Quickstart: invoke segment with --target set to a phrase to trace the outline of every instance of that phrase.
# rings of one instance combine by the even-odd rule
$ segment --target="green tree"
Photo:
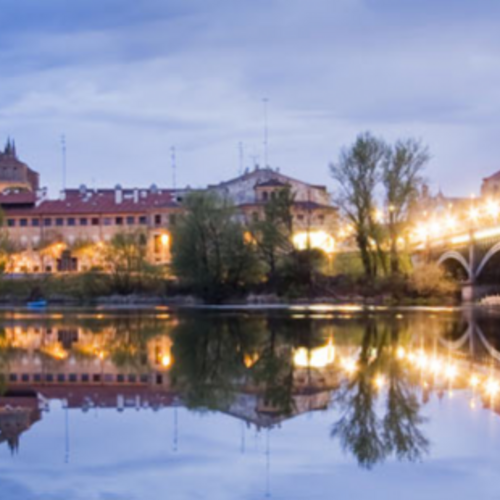
[[[376,278],[379,264],[385,267],[385,262],[380,243],[380,228],[375,216],[376,210],[376,190],[379,183],[384,162],[387,161],[388,148],[384,141],[373,136],[369,133],[365,133],[358,136],[353,145],[341,151],[338,161],[330,165],[331,175],[340,187],[335,200],[353,227],[356,242],[359,249],[365,274],[370,279]]]
[[[108,270],[113,290],[121,294],[127,294],[139,291],[142,289],[147,279],[152,277],[154,270],[153,266],[147,261],[147,235],[142,231],[133,231],[129,232],[120,232],[115,234],[104,250],[104,261]]]
[[[293,222],[292,209],[294,201],[294,196],[289,187],[285,187],[274,192],[274,196],[267,202],[264,208],[264,216],[263,220],[255,221],[250,225],[250,231],[256,244],[258,252],[260,257],[266,265],[268,282],[273,286],[277,278],[280,260],[283,256],[289,254],[293,249],[292,239],[293,233]]]
[[[184,203],[185,213],[173,231],[172,254],[172,263],[174,274],[203,298],[208,301],[217,302],[229,295],[260,279],[260,268],[254,247],[245,237],[245,228],[237,219],[234,209],[228,202],[212,193],[192,193],[186,197]]]
[[[422,181],[421,173],[429,159],[428,149],[419,142],[413,139],[405,140],[398,140],[388,153],[387,160],[383,163],[382,176],[382,184],[384,188],[386,205],[388,212],[388,218],[387,225],[390,249],[390,267],[393,274],[400,273],[400,257],[398,249],[398,237],[405,233],[409,220],[409,212],[417,197]]]

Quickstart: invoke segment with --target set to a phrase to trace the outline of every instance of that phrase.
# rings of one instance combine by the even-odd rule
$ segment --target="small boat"
[[[46,308],[48,304],[46,300],[34,300],[36,301],[31,301],[27,302],[27,307],[30,309],[42,309]]]

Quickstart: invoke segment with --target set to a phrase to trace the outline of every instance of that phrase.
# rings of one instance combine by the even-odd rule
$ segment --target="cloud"
[[[486,0],[480,9],[465,0],[411,4],[387,0],[315,0],[307,3],[297,0],[265,0],[234,2],[209,0],[204,2],[108,0],[77,4],[54,0],[39,3],[22,0],[4,7],[0,20],[0,136],[14,134],[22,157],[42,173],[44,182],[57,186],[60,176],[59,136],[64,132],[68,141],[69,181],[113,185],[118,177],[127,185],[144,184],[144,179],[167,186],[170,181],[168,151],[173,144],[178,150],[180,183],[200,185],[233,176],[238,170],[238,142],[244,142],[247,166],[256,157],[262,162],[263,97],[269,97],[270,162],[290,174],[316,182],[329,183],[327,163],[336,157],[341,146],[352,141],[357,133],[369,129],[392,140],[400,135],[415,135],[430,144],[434,158],[429,171],[435,182],[456,193],[478,185],[480,177],[496,168],[498,124],[500,85],[498,3]],[[459,169],[465,174],[450,186],[449,174]]]

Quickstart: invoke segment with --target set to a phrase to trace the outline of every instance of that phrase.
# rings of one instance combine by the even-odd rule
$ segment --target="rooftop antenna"
[[[267,111],[268,105],[268,98],[266,97],[262,99],[264,111],[264,138],[263,142],[264,150],[264,168],[268,167],[268,109]]]
[[[174,146],[172,146],[171,149],[171,156],[172,176],[172,182],[173,188],[175,191],[176,187],[176,172],[177,168],[176,163],[176,150]]]
[[[178,421],[178,408],[176,405],[174,408],[174,436],[173,447],[173,451],[176,452],[178,451],[179,436]]]
[[[62,163],[62,187],[64,191],[66,188],[67,166],[66,155],[66,139],[64,133],[61,137],[61,141]]]
[[[271,485],[270,480],[271,472],[270,449],[270,428],[266,428],[266,453],[265,451],[266,456],[266,481],[265,494],[265,498],[271,498]]]
[[[244,150],[243,143],[241,142],[239,142],[239,175],[242,175],[244,171]]]

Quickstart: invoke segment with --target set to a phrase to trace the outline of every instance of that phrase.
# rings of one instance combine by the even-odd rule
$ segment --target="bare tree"
[[[338,184],[338,189],[336,201],[347,218],[353,226],[356,242],[359,249],[364,270],[367,277],[373,279],[377,274],[378,264],[386,265],[381,250],[378,231],[379,227],[375,217],[376,205],[376,189],[379,184],[383,165],[387,161],[388,149],[386,143],[367,132],[359,135],[353,145],[341,151],[338,161],[330,165],[331,175]]]
[[[408,222],[409,211],[415,201],[422,183],[422,172],[430,156],[427,148],[418,141],[412,138],[403,140],[398,140],[388,153],[387,161],[383,162],[383,167],[381,179],[385,194],[385,201],[388,212],[387,226],[389,239],[390,267],[393,274],[399,273],[399,265],[400,261],[398,247],[398,237],[404,233]]]

